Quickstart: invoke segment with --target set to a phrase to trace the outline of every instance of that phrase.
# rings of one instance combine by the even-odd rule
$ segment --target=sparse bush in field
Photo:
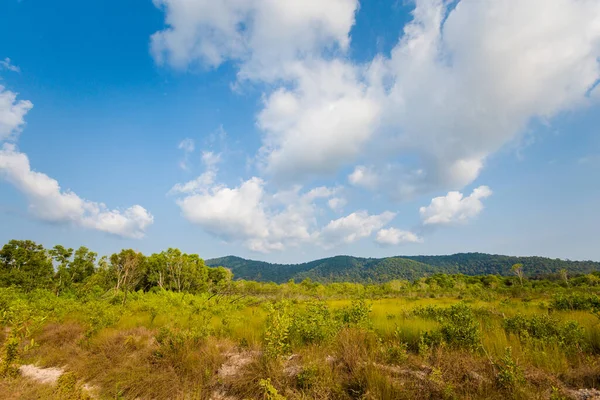
[[[381,341],[380,351],[386,363],[390,364],[394,364],[398,365],[406,361],[408,357],[408,345],[402,341],[402,334],[399,328],[397,326],[392,340],[385,341]]]
[[[551,308],[555,310],[580,310],[591,311],[595,309],[600,309],[600,296],[593,294],[575,293],[563,294],[559,294],[554,297],[550,305]]]
[[[372,325],[369,316],[372,310],[372,306],[363,299],[352,301],[351,305],[339,311],[339,317],[342,323],[347,326],[353,326],[370,329]]]
[[[90,303],[87,311],[88,315],[88,327],[85,333],[85,337],[89,339],[89,338],[102,329],[113,325],[119,320],[120,316],[115,309],[100,302],[93,302],[95,303]]]
[[[423,336],[424,345],[433,346],[438,345],[441,340],[452,347],[474,350],[478,349],[481,344],[481,335],[479,323],[472,308],[462,302],[446,308],[432,306],[420,307],[413,309],[412,313],[417,316],[432,319],[442,324],[438,334],[436,331],[426,332]]]
[[[558,320],[546,314],[536,315],[529,317],[519,314],[504,319],[504,329],[509,333],[513,333],[517,335],[522,339],[528,341],[539,341],[543,343],[557,342],[566,349],[582,350],[586,349],[588,345],[583,327],[577,321],[569,321],[563,324]]]
[[[264,356],[273,359],[287,354],[291,351],[290,334],[290,329],[292,325],[292,318],[289,311],[289,304],[286,302],[281,302],[274,305],[268,305],[268,312],[266,324],[266,329],[264,335]]]
[[[441,328],[441,333],[445,342],[454,347],[465,348],[471,350],[475,350],[481,346],[481,334],[479,324],[475,318],[471,308],[461,303],[449,307]]]
[[[301,343],[307,344],[312,343],[321,343],[333,337],[337,332],[339,328],[338,324],[334,319],[328,305],[324,302],[309,301],[306,305],[306,309],[301,312],[297,312],[294,316],[291,330],[295,336],[297,335]]]
[[[319,374],[318,368],[315,366],[306,366],[296,375],[297,386],[304,390],[312,388],[318,380]]]
[[[496,377],[496,381],[499,386],[504,389],[512,390],[520,384],[524,383],[523,373],[521,369],[513,358],[511,347],[506,347],[504,356],[494,364],[498,370]]]
[[[261,379],[259,383],[259,385],[263,391],[264,397],[262,397],[266,400],[286,400],[286,398],[278,393],[277,389],[273,386],[270,379]]]
[[[58,380],[56,388],[54,394],[58,399],[65,400],[87,400],[92,399],[86,392],[78,381],[76,375],[72,372],[66,372],[61,375]]]
[[[18,368],[17,364],[19,356],[19,346],[20,342],[18,337],[14,330],[4,344],[2,350],[2,358],[0,362],[0,377],[10,377],[14,376],[18,374]]]

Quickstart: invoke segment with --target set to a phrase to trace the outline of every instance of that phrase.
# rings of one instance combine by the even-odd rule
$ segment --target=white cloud
[[[33,104],[27,100],[17,100],[17,94],[8,90],[6,90],[4,86],[0,85],[0,141],[11,139],[16,137],[20,132],[25,123],[24,116],[33,108]]]
[[[424,225],[446,225],[456,223],[463,223],[476,216],[484,209],[481,200],[490,196],[492,192],[488,186],[481,186],[473,190],[470,196],[464,198],[462,193],[455,191],[449,192],[446,196],[438,197],[432,199],[430,205],[426,207],[421,207],[419,211]]]
[[[414,233],[409,231],[405,231],[394,228],[390,228],[388,229],[382,229],[377,233],[376,238],[376,242],[382,245],[397,245],[409,243],[420,243],[424,240],[418,236]]]
[[[346,53],[358,4],[357,0],[305,1],[241,0],[210,1],[154,0],[155,4],[165,10],[167,27],[151,37],[155,60],[181,69],[200,64],[212,68],[230,60],[238,70],[238,85],[250,80],[264,90],[262,110],[257,114],[257,125],[262,134],[262,144],[255,158],[261,174],[283,187],[339,172],[342,168],[355,167],[347,179],[353,186],[386,193],[394,200],[403,200],[432,192],[454,190],[420,210],[424,226],[465,221],[481,212],[481,200],[492,193],[484,186],[465,199],[459,191],[479,176],[490,155],[512,142],[518,142],[532,120],[549,121],[560,113],[587,105],[599,97],[600,89],[591,90],[600,77],[600,2],[594,0],[463,0],[456,2],[441,0],[416,0],[413,21],[404,27],[404,32],[389,56],[380,55],[361,66],[350,61]],[[195,181],[173,187],[177,192],[190,194],[191,210],[218,199],[231,201],[231,207],[249,207],[265,229],[266,235],[244,234],[242,239],[248,246],[267,250],[282,247],[295,240],[278,239],[272,222],[282,209],[271,204],[290,195],[290,203],[302,198],[297,187],[290,192],[266,193],[266,182],[249,180],[234,188],[214,184],[216,171],[209,169]],[[379,243],[410,241],[410,233],[391,228],[361,229],[376,217],[364,211],[333,221],[321,231],[313,225],[305,229],[312,242],[317,235],[322,243],[345,243],[378,230]],[[241,191],[253,189],[258,198],[253,205],[237,200]],[[226,239],[231,236],[215,223],[211,225],[208,214],[199,221]],[[331,209],[340,209],[341,203],[333,193],[326,200]]]
[[[394,218],[396,214],[392,212],[387,211],[377,215],[370,215],[365,211],[359,211],[349,214],[348,216],[333,220],[326,225],[320,232],[320,241],[326,247],[333,247],[340,244],[346,243],[352,243],[360,239],[370,236],[373,232],[378,230],[389,223]]]
[[[0,60],[0,70],[5,69],[9,71],[19,73],[21,72],[19,67],[13,64],[12,63],[10,58],[6,57],[4,60]]]
[[[268,252],[313,241],[317,236],[316,206],[314,202],[318,199],[325,199],[333,195],[337,190],[323,187],[316,188],[301,195],[299,187],[270,194],[265,189],[265,182],[261,179],[254,177],[233,188],[218,184],[202,188],[191,194],[177,200],[183,215],[187,220],[200,226],[206,231],[228,242],[240,241],[249,249],[260,252]]]
[[[179,193],[181,194],[201,192],[205,192],[214,184],[218,170],[217,166],[221,159],[221,155],[208,151],[203,151],[202,156],[202,161],[205,167],[205,172],[203,173],[195,179],[182,184],[178,183],[169,191],[169,194],[175,194]]]
[[[335,197],[328,200],[328,205],[330,209],[337,212],[341,212],[343,208],[347,203],[347,200],[343,198],[337,197]]]
[[[380,112],[380,106],[372,97],[367,86],[362,82],[361,71],[350,64],[335,60],[299,64],[295,71],[295,86],[291,89],[278,89],[266,98],[263,109],[258,116],[258,127],[264,132],[263,147],[259,150],[265,171],[279,181],[333,173],[359,156],[363,149],[363,145],[373,136]]]
[[[124,237],[135,238],[143,238],[146,228],[153,223],[153,217],[142,206],[136,205],[122,211],[116,210],[108,210],[104,204],[82,199],[70,190],[62,190],[57,181],[40,172],[32,171],[27,155],[17,151],[14,145],[5,143],[0,151],[0,177],[11,183],[28,198],[30,212],[39,219],[50,222],[59,223],[67,223]]]
[[[158,63],[167,63],[177,68],[184,68],[197,63],[215,67],[227,60],[240,60],[240,75],[244,78],[256,78],[269,80],[280,77],[286,64],[292,63],[300,57],[310,58],[328,48],[346,49],[349,44],[349,32],[354,22],[354,14],[358,6],[358,0],[331,0],[324,2],[320,0],[286,1],[262,0],[225,0],[221,1],[203,0],[154,0],[154,4],[165,11],[166,28],[154,34],[151,39],[152,53]]]
[[[184,170],[189,170],[189,155],[194,152],[195,148],[195,143],[193,139],[187,138],[186,138],[179,143],[178,148],[184,152],[184,156],[182,160],[180,161],[179,166]]]
[[[379,183],[379,179],[376,173],[371,169],[365,166],[360,165],[355,167],[354,171],[348,176],[348,180],[353,186],[357,186],[366,188],[371,189],[375,189]]]
[[[354,65],[341,57],[331,48],[346,49],[358,2],[353,0],[287,2],[230,0],[221,2],[172,0],[155,0],[156,6],[165,7],[167,27],[152,38],[156,59],[181,68],[195,62],[216,66],[226,60],[236,60],[241,78],[276,83],[275,89],[265,96],[264,109],[258,114],[258,125],[264,133],[263,144],[258,157],[267,173],[284,182],[333,173],[362,157],[371,165],[370,170],[394,198],[405,198],[441,189],[459,189],[478,178],[488,156],[519,136],[533,118],[546,119],[590,101],[585,95],[600,76],[598,60],[600,53],[600,3],[595,0],[463,0],[450,10],[445,0],[417,0],[413,21],[405,26],[404,33],[388,59],[380,55],[365,66]],[[379,186],[364,178],[362,186],[374,190]]]
[[[400,181],[397,190],[422,193],[442,188],[462,188],[477,178],[488,156],[521,135],[532,118],[549,119],[561,112],[587,103],[586,92],[600,76],[598,58],[600,54],[600,1],[534,0],[529,1],[507,0],[462,0],[449,12],[446,7],[449,2],[438,0],[418,0],[414,12],[414,21],[405,27],[405,34],[392,52],[391,58],[377,61],[378,67],[372,81],[379,85],[385,107],[383,118],[385,126],[395,131],[387,142],[392,157],[409,154],[416,155],[423,173],[416,178]],[[379,82],[393,82],[387,88]]]

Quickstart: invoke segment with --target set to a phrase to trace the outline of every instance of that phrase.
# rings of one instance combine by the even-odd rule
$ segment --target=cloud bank
[[[180,69],[200,67],[213,68],[230,61],[237,68],[238,84],[249,82],[264,90],[262,107],[255,117],[261,133],[261,145],[254,158],[259,175],[235,188],[220,187],[199,198],[177,200],[185,216],[194,222],[203,221],[197,209],[216,196],[226,197],[234,210],[238,203],[234,200],[242,190],[253,193],[253,213],[260,214],[265,187],[273,185],[283,190],[350,170],[347,180],[353,188],[386,195],[395,202],[445,192],[419,211],[426,226],[461,223],[477,215],[483,207],[481,200],[492,193],[483,185],[465,199],[458,191],[477,180],[489,157],[511,142],[518,141],[532,121],[550,122],[556,115],[589,105],[600,91],[595,86],[600,78],[600,3],[596,0],[462,0],[454,3],[442,0],[416,0],[412,21],[406,25],[390,54],[379,54],[368,62],[356,63],[348,56],[352,29],[360,5],[354,0],[307,1],[233,0],[218,2],[207,1],[155,0],[155,4],[164,11],[166,27],[151,37],[152,52],[157,63]],[[417,242],[421,239],[397,228],[382,229],[382,221],[363,209],[316,230],[322,243],[345,243],[377,232],[376,241],[382,244]],[[274,248],[284,248],[270,222],[280,214],[261,211],[261,239],[273,237]],[[224,221],[235,230],[236,221]]]

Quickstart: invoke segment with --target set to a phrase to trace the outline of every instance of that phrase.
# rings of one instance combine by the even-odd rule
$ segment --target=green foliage
[[[286,398],[278,393],[277,389],[272,385],[270,378],[268,379],[262,379],[259,381],[259,385],[263,391],[264,399],[267,400],[286,400]]]
[[[19,349],[20,341],[18,337],[13,330],[11,334],[4,344],[2,348],[2,357],[0,361],[0,377],[15,377],[18,373],[18,367],[17,363],[19,358]]]
[[[50,285],[54,271],[51,259],[46,250],[40,245],[28,240],[23,241],[19,240],[10,240],[0,251],[0,286],[5,287],[14,285],[26,291],[30,291],[39,288],[44,288]]]
[[[596,309],[600,309],[600,298],[597,294],[585,293],[579,293],[575,292],[566,294],[562,293],[555,295],[552,300],[550,307],[555,310],[580,310],[591,311]]]
[[[583,327],[579,325],[576,321],[569,321],[563,324],[558,320],[546,314],[536,315],[529,317],[518,314],[514,316],[506,318],[503,323],[504,328],[507,332],[516,334],[524,340],[546,342],[556,342],[566,348],[580,350],[585,349],[588,345]]]
[[[349,307],[340,310],[339,316],[343,324],[347,326],[354,326],[364,328],[371,328],[371,321],[369,315],[372,310],[372,306],[367,303],[365,299],[361,299],[357,300],[354,300]]]
[[[425,318],[429,318],[435,320],[441,324],[439,334],[435,332],[426,332],[423,338],[424,344],[428,346],[436,345],[443,341],[452,347],[469,349],[470,350],[477,350],[481,344],[481,333],[479,323],[475,316],[472,308],[463,303],[458,303],[450,307],[446,308],[432,306],[418,307],[413,310],[413,314]]]
[[[333,337],[337,332],[339,328],[339,324],[334,319],[328,305],[322,301],[310,301],[306,303],[306,309],[296,313],[293,318],[291,331],[298,336],[300,342],[304,344],[317,343],[322,343]]]
[[[340,282],[381,283],[397,279],[413,281],[423,277],[437,274],[496,275],[513,276],[512,265],[522,264],[522,270],[528,277],[555,274],[564,269],[572,276],[600,270],[600,263],[589,261],[570,261],[540,257],[516,257],[478,253],[461,253],[446,256],[413,256],[381,258],[363,258],[344,256],[337,256],[300,264],[274,264],[231,256],[207,260],[208,266],[223,266],[229,268],[238,279],[283,283],[293,279],[297,282],[307,278],[317,282],[326,283]],[[487,281],[493,285],[497,282]],[[573,284],[573,278],[569,281]]]
[[[264,337],[264,356],[269,359],[274,359],[289,354],[291,349],[290,330],[292,323],[292,317],[289,310],[289,303],[284,301],[274,304],[268,304],[267,309],[268,314],[267,316]]]
[[[56,388],[54,392],[55,397],[62,400],[87,400],[92,398],[86,393],[86,391],[78,381],[75,373],[71,372],[64,372],[59,378],[57,382]]]
[[[181,292],[183,291],[195,293],[206,291],[208,286],[208,270],[203,261],[196,254],[190,255],[186,254],[177,249],[170,248],[158,254],[154,254],[148,257],[148,280],[151,285],[160,287],[161,289],[170,290]]]
[[[512,347],[506,347],[504,356],[499,361],[495,363],[495,366],[498,370],[496,377],[496,382],[502,389],[513,390],[519,385],[525,382],[522,370],[515,361],[512,355]]]
[[[318,381],[319,377],[319,369],[314,365],[306,366],[297,374],[296,378],[297,386],[300,388],[305,390],[314,387]]]

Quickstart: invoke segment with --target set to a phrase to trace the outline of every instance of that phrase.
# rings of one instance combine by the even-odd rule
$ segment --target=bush
[[[367,303],[364,299],[359,299],[361,300],[356,300],[351,303],[350,307],[345,308],[340,311],[339,317],[342,323],[347,326],[352,326],[370,329],[372,325],[369,316],[371,312],[371,305]]]
[[[583,327],[577,321],[571,321],[561,324],[560,321],[545,314],[526,317],[520,314],[511,317],[505,318],[503,324],[506,332],[518,335],[522,340],[531,341],[538,341],[542,343],[558,342],[563,347],[568,349],[583,350],[587,348],[589,344],[587,341]]]
[[[504,356],[494,365],[499,369],[496,376],[496,382],[501,388],[510,390],[514,389],[518,385],[524,383],[523,372],[512,357],[512,348],[506,347]]]
[[[297,336],[299,341],[304,344],[317,343],[321,343],[333,337],[339,329],[339,324],[333,318],[328,306],[325,302],[318,302],[312,301],[307,303],[306,308],[303,312],[299,312],[294,315],[291,331]]]
[[[266,329],[264,335],[264,357],[274,359],[289,354],[291,349],[290,338],[290,328],[292,324],[292,319],[289,310],[289,304],[286,302],[281,302],[274,305],[268,305],[268,312],[266,324]]]
[[[600,309],[600,297],[594,294],[574,293],[568,294],[559,294],[554,297],[550,305],[551,308],[555,310],[581,310],[590,311]]]
[[[441,331],[444,341],[452,347],[463,348],[471,350],[475,350],[479,348],[481,344],[481,335],[478,321],[474,317],[472,309],[463,303],[459,303],[450,307],[447,312],[442,324]]]

